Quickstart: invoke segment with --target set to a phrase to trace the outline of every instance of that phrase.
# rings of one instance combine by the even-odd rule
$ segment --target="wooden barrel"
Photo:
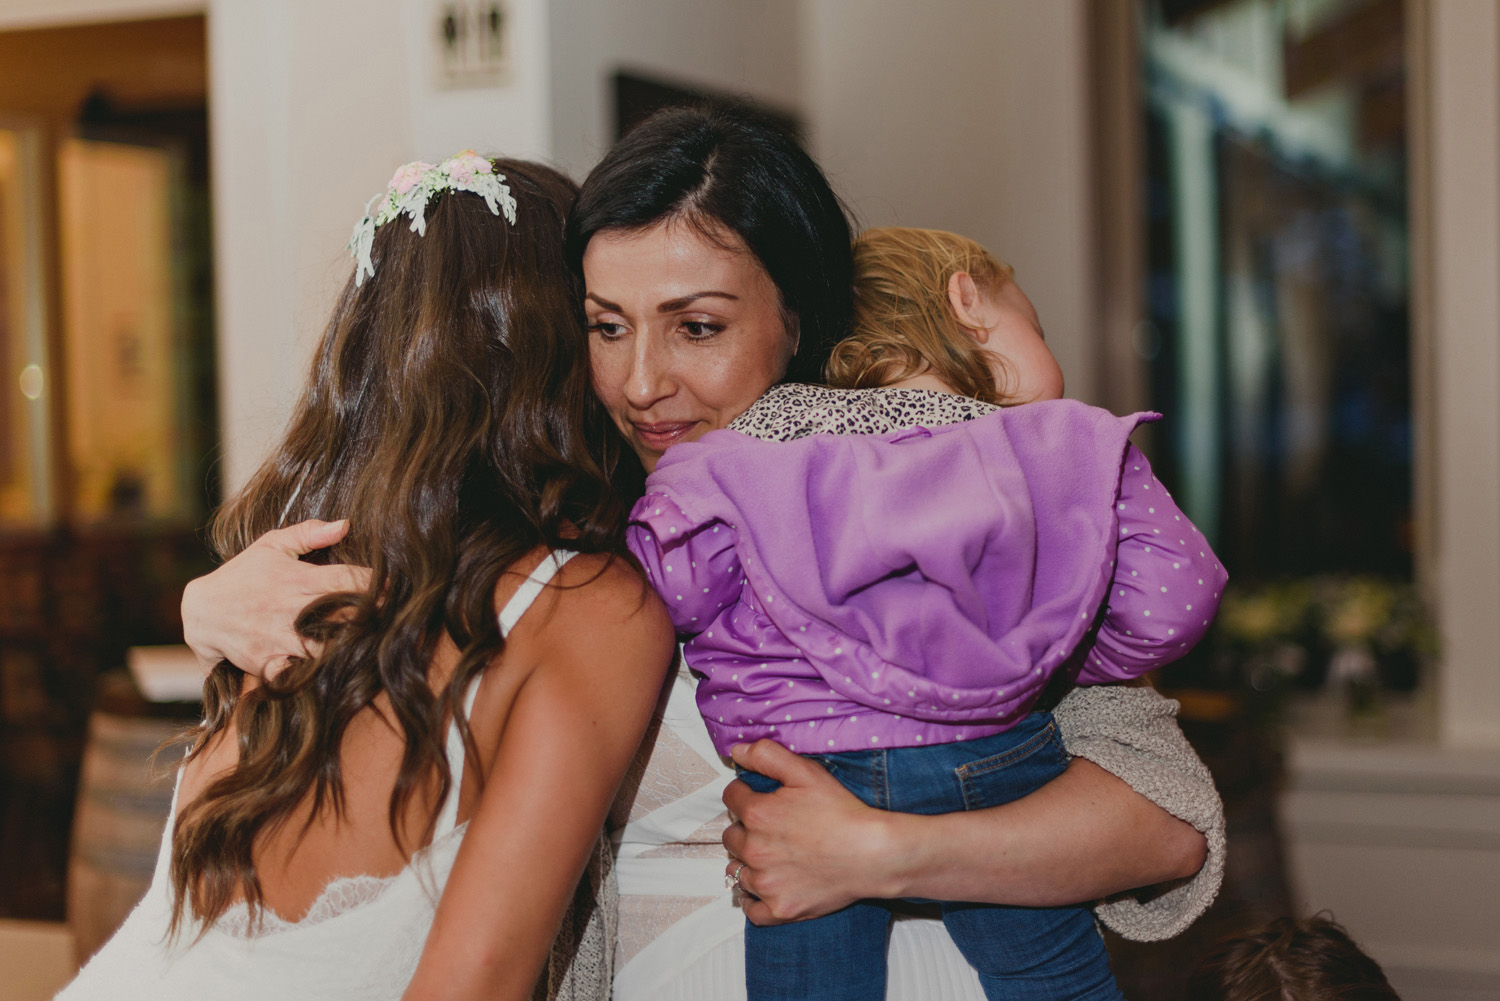
[[[66,909],[81,964],[113,934],[150,885],[169,809],[180,752],[168,749],[153,762],[152,757],[162,744],[196,722],[200,711],[196,703],[151,703],[142,698],[125,672],[112,672],[101,677],[84,749],[70,849]]]

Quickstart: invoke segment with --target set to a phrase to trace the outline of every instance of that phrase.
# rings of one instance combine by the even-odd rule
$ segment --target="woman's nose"
[[[673,387],[669,361],[662,346],[650,337],[637,337],[625,386],[626,398],[634,410],[647,411],[658,401],[671,395]]]

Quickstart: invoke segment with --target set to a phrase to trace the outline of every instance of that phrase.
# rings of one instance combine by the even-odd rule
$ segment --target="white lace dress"
[[[375,1001],[400,998],[413,975],[440,897],[468,826],[456,824],[458,796],[451,792],[440,811],[431,844],[417,854],[401,872],[389,877],[354,876],[330,881],[306,916],[292,923],[267,912],[260,927],[250,928],[244,903],[236,906],[199,936],[200,927],[190,924],[171,942],[166,939],[172,900],[169,870],[171,818],[175,816],[175,796],[150,890],[116,934],[57,997],[57,1001],[231,1001],[284,998],[302,1001]],[[558,552],[546,558],[500,613],[501,632],[510,630],[571,553]],[[453,775],[463,775],[465,751],[455,725],[448,733],[447,758]],[[472,711],[477,679],[466,694],[466,711]]]

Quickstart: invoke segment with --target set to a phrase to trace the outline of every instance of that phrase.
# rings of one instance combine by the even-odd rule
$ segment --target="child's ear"
[[[976,284],[968,272],[958,271],[951,276],[948,283],[948,300],[955,316],[961,326],[980,344],[985,344],[989,336],[989,324],[983,314],[983,302]]]

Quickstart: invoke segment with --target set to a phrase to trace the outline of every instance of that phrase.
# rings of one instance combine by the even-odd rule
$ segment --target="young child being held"
[[[1064,670],[1086,685],[1132,679],[1185,653],[1207,631],[1226,577],[1202,536],[1182,515],[1128,436],[1147,415],[1124,418],[1059,398],[1062,380],[1029,302],[1003,266],[970,240],[938,231],[886,229],[867,232],[856,242],[855,325],[826,368],[835,386],[775,386],[727,429],[675,446],[661,459],[633,513],[628,541],[670,609],[689,665],[700,677],[697,700],[718,751],[765,737],[818,761],[863,802],[887,810],[931,814],[980,809],[1023,797],[1062,773],[1067,760],[1049,713],[1031,710],[1052,675]],[[942,901],[944,922],[991,998],[1010,997],[1023,979],[1034,997],[1120,998],[1089,908],[1022,908]],[[746,926],[747,981],[751,1001],[785,998],[884,998],[888,906],[869,900],[819,919],[772,927]],[[745,772],[751,787],[768,792],[775,781]]]

